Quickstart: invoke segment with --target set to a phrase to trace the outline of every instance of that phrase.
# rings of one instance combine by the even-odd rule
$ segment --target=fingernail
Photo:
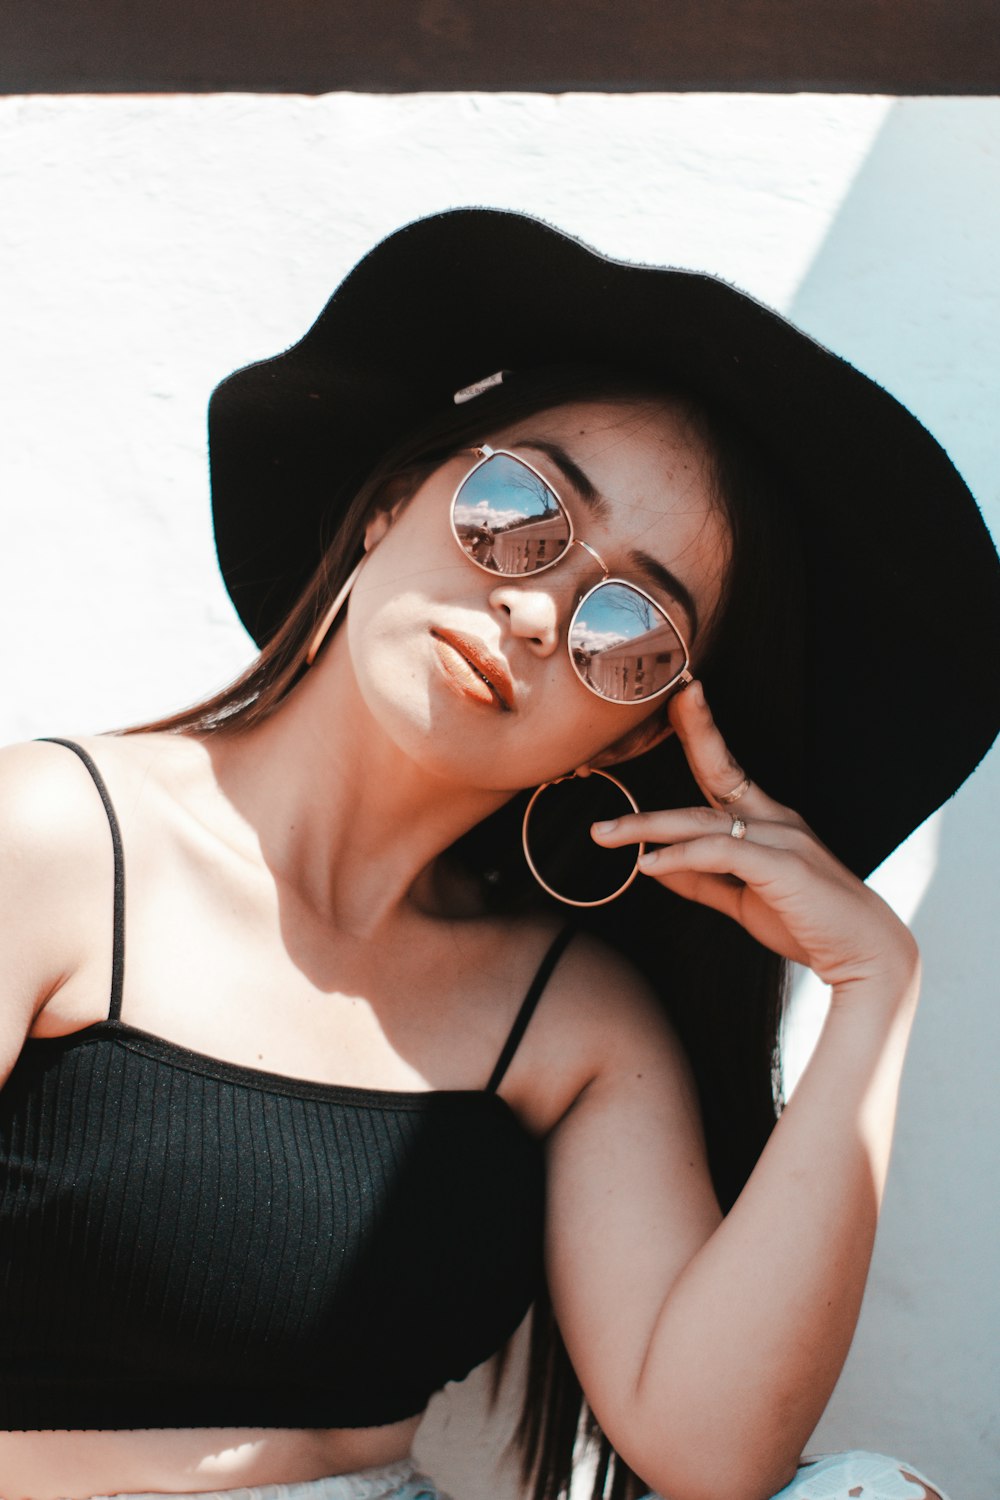
[[[606,821],[597,822],[592,825],[592,832],[599,834],[607,834],[614,830],[617,826],[617,820],[608,820]]]
[[[703,687],[700,680],[695,680],[691,685],[689,691],[691,699],[697,707],[704,707],[706,701]]]
[[[646,868],[655,865],[657,857],[656,851],[649,851],[642,854],[637,861],[640,868]]]

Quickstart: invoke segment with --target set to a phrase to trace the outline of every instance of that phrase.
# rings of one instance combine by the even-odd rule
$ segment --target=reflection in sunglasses
[[[605,697],[617,701],[638,701],[664,688],[684,666],[685,654],[677,635],[668,618],[651,601],[627,584],[612,581],[597,587],[582,602],[570,630],[570,649],[575,668],[588,684]]]
[[[462,547],[478,565],[510,576],[533,572],[558,558],[567,548],[571,533],[569,519],[551,488],[529,466],[505,454],[494,454],[483,461],[461,485],[453,503],[453,524]]]
[[[556,492],[532,466],[512,453],[476,450],[485,455],[459,485],[452,502],[452,528],[464,555],[484,570],[509,578],[524,578],[557,562],[574,540],[571,519]],[[658,696],[687,674],[688,651],[666,612],[637,586],[607,576],[579,602],[566,638],[570,659],[582,683],[608,702],[631,703]],[[581,539],[579,543],[608,574],[607,566],[591,546]]]

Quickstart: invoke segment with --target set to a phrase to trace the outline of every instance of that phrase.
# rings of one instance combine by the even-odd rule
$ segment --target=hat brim
[[[877,384],[751,297],[710,275],[613,261],[537,219],[501,210],[463,208],[415,222],[382,241],[345,279],[309,332],[289,351],[231,374],[211,397],[209,424],[214,517],[220,567],[239,615],[258,644],[266,641],[285,617],[318,563],[323,517],[345,505],[382,453],[405,432],[449,404],[455,392],[499,368],[524,369],[555,363],[610,364],[681,384],[735,414],[781,462],[800,521],[808,569],[805,631],[810,647],[803,815],[850,867],[866,875],[961,783],[990,747],[1000,720],[995,664],[1000,657],[1000,566],[976,503],[942,448],[907,410]],[[726,726],[749,769],[768,786],[751,726]]]

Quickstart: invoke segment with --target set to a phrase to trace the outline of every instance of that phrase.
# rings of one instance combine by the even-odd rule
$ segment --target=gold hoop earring
[[[628,789],[608,772],[586,767],[538,786],[529,800],[522,821],[522,846],[529,870],[543,890],[561,903],[576,907],[595,907],[614,901],[630,887],[637,876],[644,843],[622,849],[607,850],[595,844],[589,833],[591,824],[641,810]],[[537,816],[542,794],[561,787],[565,791],[549,798],[551,805],[546,816],[548,849],[544,855],[533,854],[529,844],[529,825],[533,816]],[[615,887],[610,894],[592,895],[594,868],[614,868]],[[578,805],[581,796],[573,784],[588,783],[597,776],[610,785],[597,789],[584,818]],[[567,895],[566,886],[575,893]]]
[[[362,558],[349,575],[335,597],[313,636],[310,642],[306,655],[306,666],[312,665],[326,637],[344,605],[355,583],[365,558]]]

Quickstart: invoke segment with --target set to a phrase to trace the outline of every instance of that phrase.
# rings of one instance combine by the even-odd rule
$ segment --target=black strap
[[[112,978],[109,1019],[120,1020],[124,972],[124,944],[125,890],[123,848],[119,824],[105,783],[96,765],[86,750],[74,741],[54,737],[42,737],[42,741],[63,746],[76,754],[89,772],[103,803],[110,827],[114,859]]]
[[[572,927],[565,927],[557,936],[548,949],[534,977],[522,1003],[486,1088],[487,1093],[494,1093],[501,1083],[553,971],[575,931]]]

